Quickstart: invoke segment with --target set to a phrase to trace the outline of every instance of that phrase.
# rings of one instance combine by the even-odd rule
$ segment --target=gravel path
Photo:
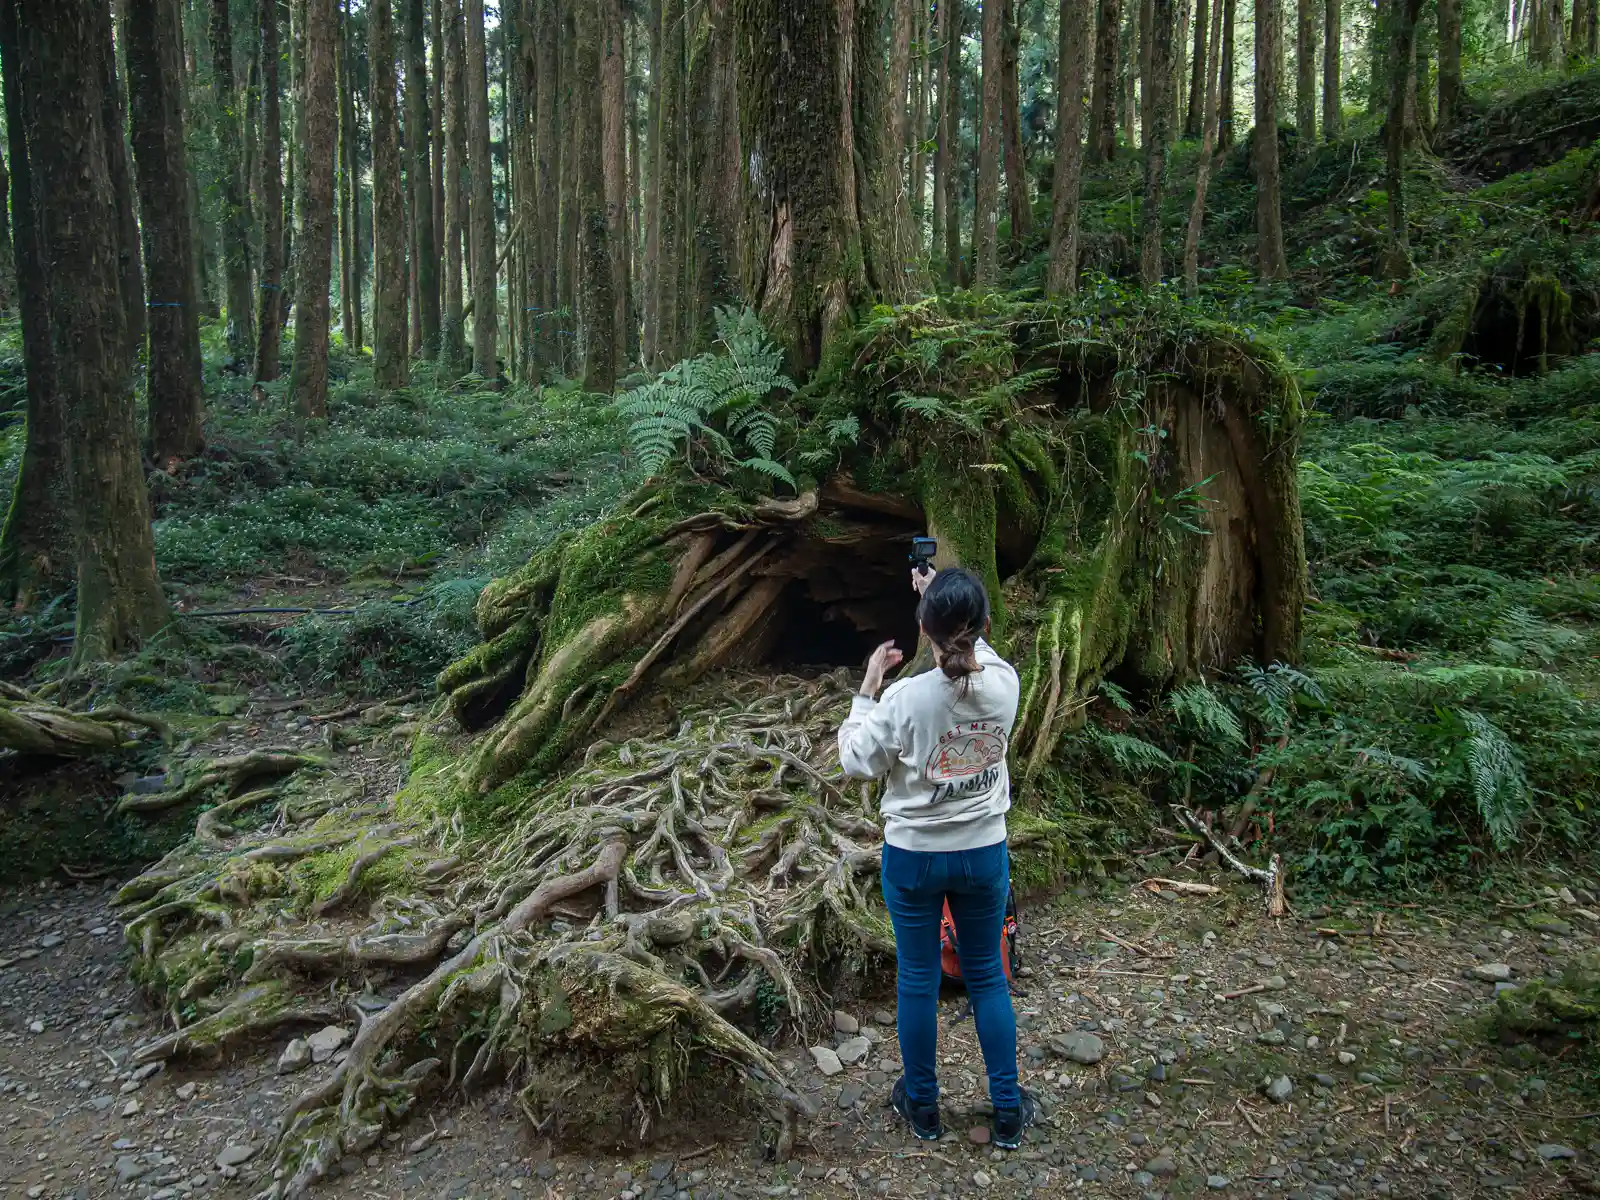
[[[942,1010],[945,1142],[915,1144],[883,1103],[898,1067],[890,999],[861,1000],[842,1014],[832,1044],[851,1058],[867,1038],[861,1062],[825,1079],[802,1044],[787,1052],[822,1108],[804,1147],[786,1166],[762,1162],[744,1130],[717,1141],[701,1127],[632,1157],[576,1153],[533,1135],[506,1093],[421,1113],[366,1160],[351,1159],[319,1194],[334,1197],[622,1197],[626,1200],[783,1196],[1015,1196],[1530,1197],[1600,1194],[1596,1085],[1530,1046],[1493,1046],[1481,1030],[1496,988],[1545,972],[1600,940],[1594,895],[1578,889],[1520,911],[1401,907],[1385,912],[1378,937],[1371,934],[1374,909],[1315,914],[1273,926],[1243,890],[1201,897],[1152,892],[1125,881],[1024,912],[1025,995],[1018,997],[1024,1080],[1046,1112],[1022,1151],[1006,1155],[985,1145],[981,1056],[957,995]],[[251,1194],[277,1108],[311,1077],[279,1075],[280,1042],[209,1070],[126,1071],[130,1049],[160,1027],[125,976],[109,885],[42,886],[0,896],[0,1197],[176,1197]]]

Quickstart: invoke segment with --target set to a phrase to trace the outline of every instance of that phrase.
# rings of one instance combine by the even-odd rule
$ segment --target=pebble
[[[812,1046],[810,1052],[817,1067],[824,1076],[830,1077],[844,1071],[844,1066],[839,1055],[833,1048],[825,1046]]]
[[[981,1188],[985,1188],[990,1187],[993,1181],[990,1175],[986,1172],[982,1170],[977,1170],[973,1176],[973,1181],[975,1185]]]
[[[1207,1187],[1212,1190],[1221,1190],[1226,1189],[1229,1185],[1230,1181],[1228,1176],[1217,1174],[1212,1174],[1207,1176],[1206,1183]]]
[[[42,936],[38,940],[38,944],[41,949],[50,949],[62,944],[64,938],[58,934],[53,933]]]
[[[1145,1165],[1144,1170],[1154,1177],[1170,1177],[1177,1175],[1177,1166],[1172,1158],[1164,1155],[1160,1155],[1152,1159]]]
[[[1283,1046],[1287,1039],[1285,1034],[1281,1029],[1273,1028],[1262,1032],[1257,1037],[1257,1043],[1273,1046]]]
[[[46,1027],[44,1022],[40,1020],[33,1020],[28,1027],[30,1032],[36,1034],[41,1034],[45,1032]]]
[[[1265,1089],[1265,1093],[1269,1099],[1276,1103],[1282,1103],[1288,1100],[1293,1092],[1293,1084],[1287,1075],[1279,1075],[1268,1083]]]
[[[851,1014],[841,1011],[835,1011],[833,1015],[834,1028],[839,1033],[847,1035],[856,1035],[860,1029],[859,1021]]]
[[[1503,982],[1509,979],[1512,973],[1509,965],[1501,962],[1491,962],[1477,965],[1471,968],[1471,974],[1477,979],[1488,982]]]
[[[991,1128],[986,1125],[975,1125],[968,1130],[968,1140],[976,1145],[988,1145],[991,1140]]]
[[[1286,979],[1280,975],[1275,975],[1268,978],[1265,982],[1266,987],[1272,991],[1283,991],[1288,987]]]
[[[289,1042],[280,1056],[277,1065],[278,1074],[289,1074],[303,1069],[312,1062],[312,1051],[305,1039],[297,1038]]]
[[[1098,1064],[1105,1056],[1105,1046],[1103,1040],[1093,1033],[1079,1031],[1050,1038],[1050,1048],[1058,1054],[1074,1062],[1086,1065]]]
[[[836,1055],[839,1062],[845,1065],[855,1065],[865,1060],[871,1049],[871,1042],[865,1037],[858,1036],[847,1039],[837,1049]]]
[[[1342,1065],[1351,1065],[1355,1063],[1357,1057],[1354,1053],[1347,1050],[1340,1050],[1337,1055],[1338,1062]]]
[[[257,1152],[257,1147],[248,1144],[238,1143],[228,1143],[216,1158],[217,1165],[222,1169],[237,1168],[252,1158]]]
[[[842,1086],[838,1099],[838,1107],[842,1110],[848,1110],[854,1107],[863,1097],[865,1093],[865,1085],[858,1081],[852,1081]]]
[[[349,1030],[336,1026],[328,1026],[311,1035],[306,1041],[314,1063],[322,1063],[328,1061],[345,1043],[350,1037]]]
[[[873,1019],[878,1025],[887,1027],[895,1024],[895,1018],[893,1014],[886,1010],[881,1009],[874,1012]]]
[[[119,1183],[129,1184],[149,1173],[151,1168],[137,1158],[123,1154],[115,1160],[115,1169]]]
[[[1564,1144],[1539,1144],[1536,1148],[1536,1153],[1542,1160],[1550,1161],[1574,1159],[1578,1156],[1575,1150]]]
[[[194,1098],[197,1092],[197,1084],[193,1082],[188,1082],[181,1085],[175,1089],[175,1096],[181,1101],[188,1101]]]
[[[121,1111],[121,1115],[125,1118],[132,1117],[136,1115],[142,1110],[142,1106],[136,1098],[128,1101]]]

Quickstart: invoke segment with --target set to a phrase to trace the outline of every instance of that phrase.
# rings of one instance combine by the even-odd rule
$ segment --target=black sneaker
[[[1007,1109],[995,1108],[993,1123],[993,1144],[1000,1148],[1010,1150],[1017,1149],[1021,1144],[1025,1129],[1034,1122],[1036,1115],[1034,1101],[1029,1093],[1019,1089],[1020,1103],[1017,1107]]]
[[[905,1081],[903,1075],[894,1082],[891,1095],[891,1105],[907,1122],[916,1138],[926,1141],[936,1141],[943,1135],[938,1105],[913,1104],[906,1093]]]

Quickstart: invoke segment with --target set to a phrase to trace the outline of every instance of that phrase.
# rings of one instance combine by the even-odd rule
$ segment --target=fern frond
[[[1469,710],[1457,710],[1467,729],[1466,758],[1476,807],[1497,849],[1503,851],[1516,841],[1522,819],[1529,806],[1531,795],[1522,758],[1508,737],[1482,714]]]
[[[788,469],[781,464],[768,458],[758,457],[754,457],[740,461],[739,465],[780,481],[792,488],[796,487],[796,481]]]
[[[1175,716],[1193,726],[1197,730],[1223,741],[1242,745],[1246,741],[1242,725],[1237,715],[1203,683],[1193,683],[1176,689],[1168,696],[1168,705]]]
[[[1172,758],[1161,748],[1138,737],[1109,731],[1091,726],[1088,732],[1088,741],[1124,770],[1135,771],[1167,770],[1174,766]]]

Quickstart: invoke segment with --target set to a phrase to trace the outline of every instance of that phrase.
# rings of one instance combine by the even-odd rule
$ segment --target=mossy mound
[[[1600,952],[1588,952],[1577,957],[1565,967],[1559,979],[1540,978],[1500,992],[1496,1002],[1495,1025],[1502,1038],[1511,1041],[1533,1038],[1584,1041],[1592,1046],[1600,1036]]]

